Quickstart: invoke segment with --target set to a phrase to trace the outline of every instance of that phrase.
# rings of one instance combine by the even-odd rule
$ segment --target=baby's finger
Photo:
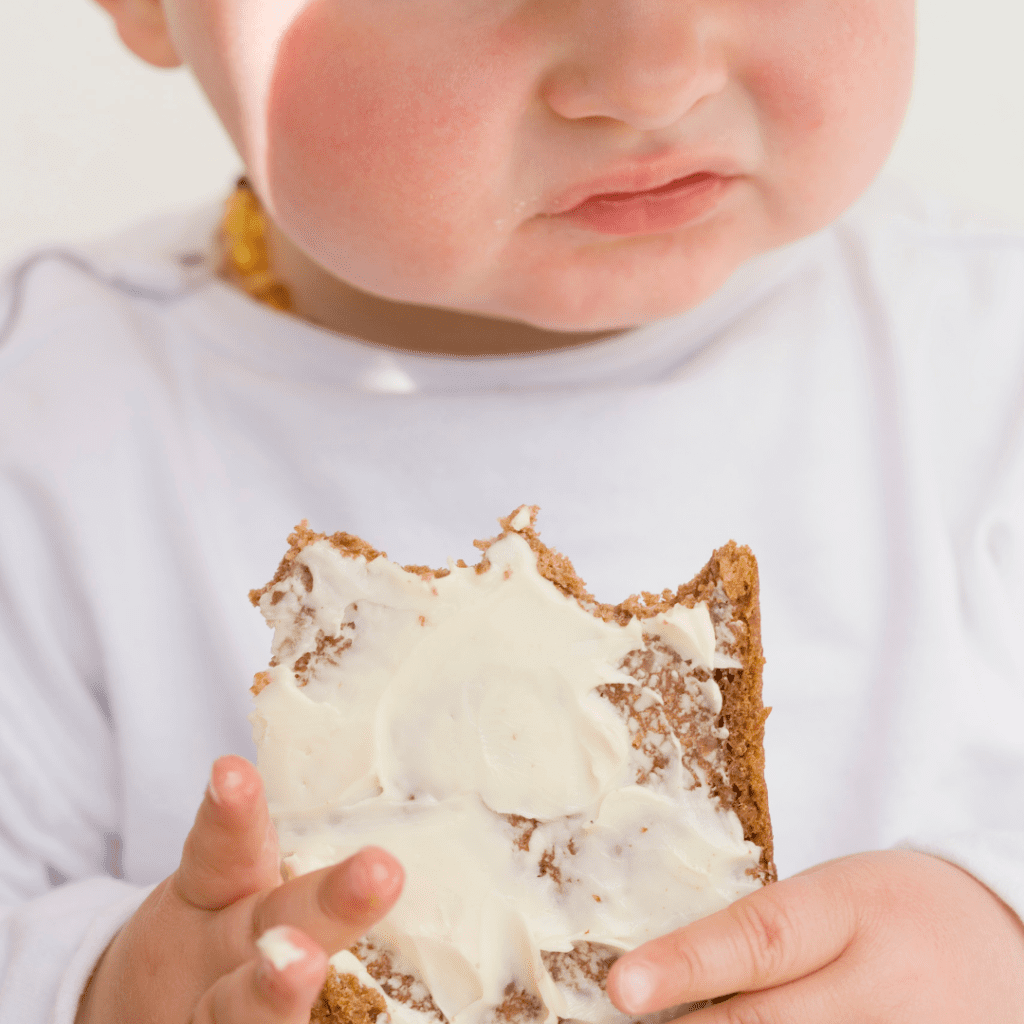
[[[879,1010],[880,1004],[868,993],[858,993],[859,999],[847,991],[848,973],[837,965],[830,965],[823,970],[785,985],[763,991],[745,993],[687,1016],[675,1024],[804,1024],[863,1024],[865,1013],[873,1007]]]
[[[280,883],[276,837],[270,820],[260,778],[254,767],[242,757],[225,756],[214,763],[208,788],[184,847],[181,863],[175,875],[175,888],[179,895],[193,906],[208,910],[219,909],[255,892]]]
[[[294,928],[278,927],[266,932],[257,942],[258,956],[248,961],[229,974],[223,976],[204,994],[192,1018],[192,1024],[308,1024],[311,1009],[318,997],[327,974],[327,956],[310,938]]]
[[[781,985],[827,966],[841,954],[856,932],[857,916],[841,872],[812,871],[759,890],[715,914],[646,944],[619,959],[608,974],[607,991],[614,1004],[628,1014],[642,1014],[684,1003],[740,992],[758,990]]]
[[[367,847],[340,864],[296,878],[257,899],[252,911],[253,926],[249,934],[257,934],[277,924],[290,924],[301,929],[331,954],[352,944],[367,930],[387,913],[398,899],[404,880],[404,872],[398,861],[384,850],[376,847]]]

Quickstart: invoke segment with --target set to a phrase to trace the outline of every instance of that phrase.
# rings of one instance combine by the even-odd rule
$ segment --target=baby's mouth
[[[681,177],[654,188],[636,191],[596,193],[555,216],[601,234],[632,235],[658,233],[677,229],[701,219],[714,210],[736,178],[712,172],[703,171]]]
[[[599,193],[589,197],[566,213],[571,213],[587,205],[597,203],[621,203],[640,197],[653,197],[666,196],[684,192],[704,184],[719,180],[721,176],[708,172],[701,172],[672,180],[666,184],[655,188],[628,192],[615,192]]]

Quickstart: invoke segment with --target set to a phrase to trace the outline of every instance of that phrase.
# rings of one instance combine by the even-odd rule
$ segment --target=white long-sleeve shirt
[[[768,781],[780,874],[846,853],[907,843],[960,863],[1024,915],[1024,237],[996,230],[958,226],[939,212],[875,191],[833,228],[748,265],[698,310],[573,351],[503,358],[457,359],[409,355],[344,338],[256,304],[216,279],[209,250],[217,209],[162,219],[103,244],[33,253],[9,271],[0,302],[0,1024],[68,1023],[97,955],[153,884],[174,870],[214,758],[230,751],[251,756],[248,683],[268,659],[270,635],[245,595],[270,578],[296,522],[357,533],[401,562],[443,565],[448,556],[473,559],[471,539],[493,535],[497,518],[524,502],[540,504],[543,539],[569,556],[597,598],[607,601],[683,583],[729,537],[753,547],[761,567]]]

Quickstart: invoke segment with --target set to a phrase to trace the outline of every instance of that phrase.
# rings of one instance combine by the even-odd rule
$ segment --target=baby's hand
[[[81,1002],[75,1024],[306,1024],[326,975],[328,955],[351,945],[395,904],[404,881],[400,864],[382,849],[366,848],[343,863],[281,884],[276,840],[257,771],[241,757],[223,757],[214,764],[210,785],[185,844],[179,869],[157,887],[107,948]],[[255,944],[271,928],[277,928],[261,946],[284,953],[276,956],[280,969]]]
[[[607,989],[614,1004],[631,1015],[738,992],[735,997],[685,1017],[686,1024],[1002,1024],[1024,1023],[1024,925],[1006,906],[974,878],[943,860],[912,852],[878,852],[833,861],[752,894],[720,912],[645,945],[618,960],[608,976]]]

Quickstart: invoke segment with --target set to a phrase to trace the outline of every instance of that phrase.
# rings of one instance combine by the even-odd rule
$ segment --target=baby
[[[153,3],[142,0],[101,0],[115,16],[121,36],[145,59],[164,66],[183,61],[193,70],[237,147],[271,222],[274,271],[289,286],[298,314],[343,333],[400,348],[473,354],[520,352],[572,345],[690,309],[716,291],[745,260],[826,226],[865,189],[888,154],[906,108],[912,78],[914,13],[912,2],[662,3],[641,11],[633,4],[551,3],[434,7],[283,2]],[[649,193],[624,202],[622,193]]]
[[[58,949],[57,901],[88,890],[65,916],[68,964],[37,984],[0,985],[0,1021],[117,1024],[306,1024],[333,953],[352,944],[399,899],[403,869],[385,850],[369,848],[336,867],[283,882],[260,778],[241,756],[218,758],[177,868],[151,891],[139,889],[176,835],[194,766],[218,743],[233,744],[245,709],[220,680],[262,663],[266,640],[231,610],[266,573],[231,546],[253,548],[269,567],[289,526],[305,516],[385,542],[407,543],[423,506],[443,508],[423,529],[438,553],[524,499],[544,504],[552,535],[610,586],[681,577],[732,531],[763,559],[766,654],[791,688],[765,691],[787,740],[769,766],[780,867],[824,861],[618,959],[606,982],[610,999],[628,1015],[732,995],[690,1016],[693,1024],[947,1024],[1024,1022],[1024,826],[1019,807],[1024,758],[1014,726],[1024,688],[1012,614],[992,638],[978,622],[1021,592],[1016,549],[1024,519],[1013,414],[1024,346],[1024,247],[1012,240],[964,245],[964,263],[915,228],[890,237],[843,215],[869,188],[897,135],[912,84],[913,0],[99,0],[134,53],[156,66],[189,66],[236,145],[265,224],[265,267],[289,316],[242,306],[246,259],[227,259],[201,323],[189,297],[96,299],[95,284],[64,277],[52,287],[85,310],[100,351],[33,361],[30,347],[61,332],[16,325],[0,373],[0,405],[25,433],[0,493],[7,536],[0,571],[9,660],[26,681],[11,707],[38,699],[51,737],[89,734],[59,791],[100,765],[114,795],[81,811],[81,835],[122,836],[124,853],[101,892],[102,838],[81,840],[79,861],[46,852],[64,812],[36,825],[32,742],[17,757],[0,827],[61,885],[46,896],[30,870],[10,872],[8,978],[25,977],[37,949]],[[947,381],[971,373],[980,397],[952,427],[920,358],[919,327]],[[103,437],[75,415],[79,381],[104,366]],[[116,565],[174,595],[123,601]],[[992,530],[944,553],[946,513]],[[42,636],[67,635],[67,657],[39,661],[29,620]],[[88,514],[59,488],[78,479],[105,494]],[[196,523],[238,527],[214,553]],[[82,709],[45,680],[81,677]],[[955,302],[956,329],[944,309],[980,274],[992,285]],[[62,458],[55,489],[23,483]],[[17,307],[29,326],[41,305],[29,291]],[[106,344],[127,335],[144,340],[130,355]],[[649,535],[639,554],[607,550]],[[967,362],[977,327],[979,368]]]

